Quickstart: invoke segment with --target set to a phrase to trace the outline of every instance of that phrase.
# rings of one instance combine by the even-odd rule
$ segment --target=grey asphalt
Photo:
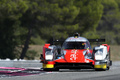
[[[58,72],[48,72],[41,74],[33,75],[25,76],[21,76],[6,78],[0,78],[0,80],[120,80],[120,61],[113,62],[113,65],[112,65],[110,70],[108,71],[95,71],[91,69],[92,70],[88,69],[90,70],[61,70]]]
[[[40,64],[40,60],[0,60],[0,67],[13,67],[26,68],[38,68],[42,67],[42,64]]]

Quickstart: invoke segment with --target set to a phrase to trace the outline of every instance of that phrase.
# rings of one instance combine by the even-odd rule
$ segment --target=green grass
[[[39,60],[40,58],[40,54],[42,54],[43,46],[44,45],[29,45],[29,50],[33,50],[37,52],[38,55],[36,56],[35,57],[36,60]]]
[[[119,60],[120,62],[120,46],[116,45],[112,45],[111,48],[110,52],[111,50],[111,59],[114,61],[118,61]]]
[[[120,62],[120,46],[118,45],[112,45],[110,46],[111,50],[111,60],[114,61],[118,61],[119,60]],[[29,48],[29,50],[35,50],[37,53],[39,55],[34,58],[38,60],[39,60],[40,56],[40,54],[42,54],[43,45],[30,45]]]

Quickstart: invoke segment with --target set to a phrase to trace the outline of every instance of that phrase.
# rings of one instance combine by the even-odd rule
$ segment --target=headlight
[[[53,53],[51,51],[47,51],[45,54],[45,59],[48,60],[53,60]]]
[[[61,50],[61,53],[64,55],[66,55],[66,51],[65,50]]]
[[[85,55],[85,58],[90,59],[92,59],[92,55],[93,54],[89,53]]]
[[[95,55],[101,55],[102,57],[103,53],[103,49],[102,48],[97,50],[96,49]]]
[[[83,50],[83,55],[84,55],[86,59],[92,59],[92,55],[89,51],[85,50],[84,52]]]
[[[94,54],[98,55],[102,55],[102,52],[100,51],[98,51]]]
[[[85,55],[87,52],[88,51],[83,51],[83,55]]]
[[[103,58],[102,54],[103,56],[103,49],[102,48],[97,50],[96,49],[95,55],[95,59],[98,60],[102,60]]]
[[[63,59],[65,54],[66,56],[66,51],[65,50],[61,50],[61,54],[62,52],[61,56]]]
[[[45,59],[48,60],[52,60],[53,59],[53,55],[46,55]]]

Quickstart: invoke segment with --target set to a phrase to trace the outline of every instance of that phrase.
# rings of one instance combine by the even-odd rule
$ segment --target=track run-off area
[[[42,69],[38,68],[22,68],[18,67],[20,68],[12,67],[0,67],[0,80],[120,80],[120,61],[114,61],[110,69],[111,70],[105,71],[96,71],[93,69],[81,69],[83,70],[76,69],[78,70],[71,69],[73,70],[65,69],[59,69],[61,70],[54,72],[56,71],[43,71]]]

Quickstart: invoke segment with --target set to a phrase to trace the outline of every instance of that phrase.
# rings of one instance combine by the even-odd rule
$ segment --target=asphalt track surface
[[[60,71],[56,72],[46,72],[39,69],[29,69],[17,68],[13,69],[15,68],[11,68],[7,69],[3,68],[0,70],[1,71],[0,74],[0,80],[120,80],[120,61],[113,62],[113,65],[112,65],[110,70],[108,71],[96,71],[92,69],[82,70],[69,70],[61,69]]]

